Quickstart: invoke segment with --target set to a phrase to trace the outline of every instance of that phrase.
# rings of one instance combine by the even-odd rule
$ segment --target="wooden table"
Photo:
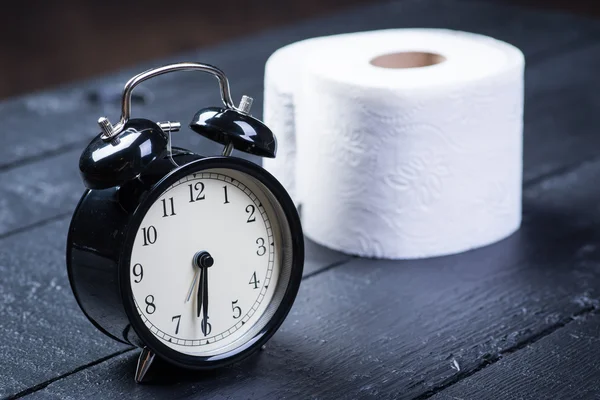
[[[90,398],[189,399],[264,398],[483,399],[600,398],[600,55],[600,22],[580,17],[521,9],[492,2],[453,0],[402,0],[358,9],[135,68],[119,74],[0,103],[2,142],[0,149],[0,396],[32,398]],[[264,61],[279,46],[310,36],[370,29],[418,26],[445,27],[487,34],[517,45],[527,56],[526,88],[524,218],[522,230],[500,243],[464,254],[419,261],[378,261],[351,257],[308,243],[304,282],[291,314],[264,352],[238,365],[214,372],[194,373],[159,366],[153,385],[135,385],[133,377],[138,350],[111,341],[95,329],[78,309],[67,281],[64,250],[69,217],[84,188],[76,171],[79,153],[97,130],[96,119],[104,114],[117,118],[119,89],[127,78],[148,67],[178,60],[196,60],[218,65],[228,73],[236,98],[245,93],[257,98],[255,113],[260,114]],[[177,74],[164,76],[146,85],[134,106],[134,115],[155,119],[188,121],[198,108],[219,103],[213,78],[198,79],[198,75]],[[209,154],[219,149],[188,131],[176,134],[176,144]]]

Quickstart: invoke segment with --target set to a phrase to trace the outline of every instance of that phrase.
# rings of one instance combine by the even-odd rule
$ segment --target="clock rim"
[[[265,169],[249,161],[235,157],[215,156],[194,160],[169,172],[152,187],[136,208],[127,224],[127,230],[119,262],[119,284],[123,304],[127,317],[140,340],[159,357],[180,367],[196,369],[213,369],[242,360],[262,347],[279,328],[289,313],[297,295],[302,277],[304,260],[304,240],[299,216],[293,201],[280,183]],[[170,348],[153,335],[143,322],[136,309],[132,291],[129,267],[131,260],[132,249],[137,231],[148,210],[173,183],[191,173],[217,168],[222,169],[230,169],[247,174],[265,186],[279,203],[287,220],[291,235],[291,246],[292,252],[290,278],[281,302],[270,320],[253,337],[234,349],[220,354],[208,356],[196,356],[182,353]]]

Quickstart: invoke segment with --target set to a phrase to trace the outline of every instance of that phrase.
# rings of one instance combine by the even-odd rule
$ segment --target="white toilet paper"
[[[518,229],[521,218],[523,77],[524,57],[514,46],[480,35],[435,29],[408,29],[359,33],[315,39],[287,47],[274,55],[287,53],[282,62],[268,64],[266,79],[265,122],[272,127],[279,140],[279,164],[290,168],[277,170],[273,165],[265,164],[292,191],[296,178],[295,197],[301,200],[303,227],[307,237],[330,248],[362,256],[398,259],[428,257],[461,252],[498,241]],[[370,63],[381,56],[407,52],[412,54],[379,58],[379,64],[417,64],[426,61],[438,64],[413,68],[384,68]],[[273,90],[276,75],[290,86]],[[435,55],[427,57],[414,53],[429,53]]]
[[[300,204],[299,194],[296,190],[295,162],[296,156],[295,115],[295,94],[300,82],[299,77],[301,72],[302,64],[305,59],[304,54],[315,50],[319,43],[333,41],[332,37],[308,39],[283,47],[271,55],[265,66],[264,95],[264,105],[263,120],[277,136],[278,144],[278,150],[277,157],[273,159],[269,158],[263,159],[263,166],[275,176],[286,189],[296,204]]]

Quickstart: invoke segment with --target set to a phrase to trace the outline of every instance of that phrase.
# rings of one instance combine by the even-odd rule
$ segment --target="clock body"
[[[86,191],[76,209],[70,226],[67,244],[67,270],[75,296],[84,313],[98,329],[117,340],[149,349],[165,360],[182,367],[202,369],[218,367],[244,358],[260,348],[275,332],[288,314],[299,288],[304,260],[303,236],[298,215],[292,200],[275,178],[256,164],[234,157],[203,157],[182,149],[176,149],[171,156],[153,161],[140,176],[117,187]],[[210,259],[210,264],[202,264],[201,259]]]

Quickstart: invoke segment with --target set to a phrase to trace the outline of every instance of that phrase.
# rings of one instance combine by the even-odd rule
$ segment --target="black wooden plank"
[[[64,251],[68,222],[63,220],[49,224],[26,233],[3,239],[0,254],[0,397],[12,394],[82,365],[95,361],[99,358],[126,348],[95,330],[79,310],[67,280],[64,258]]]
[[[531,65],[527,72],[525,135],[525,179],[530,180],[597,156],[597,149],[600,145],[600,137],[593,128],[600,125],[600,114],[595,110],[600,109],[600,98],[594,95],[600,88],[600,81],[594,78],[600,67],[600,44],[568,53]],[[77,173],[77,163],[81,149],[78,148],[0,172],[0,235],[72,211],[83,189]],[[188,132],[176,133],[178,144],[203,149],[209,153],[217,151],[220,147]],[[185,85],[187,81],[184,74],[183,80],[173,79],[177,87]],[[161,92],[165,100],[171,97],[170,89],[164,88],[167,93]],[[162,110],[162,117],[168,118],[169,112]],[[173,109],[177,105],[168,105]]]
[[[600,106],[600,99],[590,93],[600,90],[600,81],[593,78],[600,67],[600,44],[574,51],[559,53],[554,57],[533,63],[527,70],[525,133],[525,178],[530,180],[553,171],[561,169],[595,156],[595,150],[600,144],[600,136],[596,135],[592,127],[600,124],[600,116],[596,111]],[[70,143],[75,149],[59,152],[30,163],[0,167],[0,235],[73,210],[82,188],[76,172],[78,155],[86,143],[74,141]],[[55,133],[79,140],[94,131],[95,119],[102,114],[102,109],[89,107],[83,102],[67,101],[63,96],[82,96],[83,88],[70,95],[65,91],[56,93],[56,104],[68,103],[67,110],[51,114],[53,134],[46,135],[45,119],[26,118],[21,110],[7,116],[8,125],[16,127],[21,120],[31,130],[8,136],[18,138],[21,149],[17,153],[24,157],[33,156],[36,151],[48,150],[48,141],[52,142]],[[157,119],[184,119],[211,98],[218,96],[214,79],[191,79],[192,73],[167,76],[152,87],[155,100],[141,111],[155,115]],[[233,69],[232,80],[240,83],[238,87],[244,89],[254,87],[249,93],[257,93],[257,112],[260,113],[261,96],[262,65],[255,60]],[[196,149],[206,154],[218,152],[221,147],[187,131],[174,134],[174,144]],[[236,58],[220,48],[206,53],[221,57],[226,63]],[[421,9],[423,2],[408,2],[402,9],[414,10],[409,16]],[[256,43],[256,51],[265,57],[270,53]],[[114,78],[107,78],[102,85],[114,85]],[[39,100],[49,95],[41,95],[36,98],[20,99],[26,101]],[[213,84],[208,93],[202,90],[202,85]],[[469,4],[473,12],[481,12],[480,7]],[[562,25],[565,34],[571,31],[568,25]],[[381,12],[382,6],[366,10]],[[187,93],[175,102],[178,93]],[[0,154],[7,149],[11,145],[0,148]],[[191,100],[196,93],[201,93],[196,100]],[[27,125],[36,122],[37,129]],[[546,26],[539,22],[531,26]],[[533,38],[536,32],[527,32]],[[0,119],[6,113],[0,110]],[[541,14],[542,21],[549,18]],[[507,16],[499,21],[506,23]],[[455,12],[466,12],[464,8]],[[10,103],[8,109],[15,105]]]
[[[415,0],[405,0],[365,7],[262,34],[198,52],[187,53],[159,62],[147,63],[100,80],[93,80],[49,92],[22,97],[0,103],[3,145],[0,149],[0,169],[4,168],[66,149],[82,147],[97,131],[95,122],[100,115],[107,114],[114,120],[119,116],[118,99],[100,104],[90,100],[90,95],[112,91],[117,93],[124,82],[133,74],[155,65],[182,59],[195,59],[216,64],[225,70],[230,78],[236,99],[244,93],[257,97],[255,113],[260,116],[262,77],[265,61],[274,50],[288,43],[308,37],[364,30],[403,27],[436,27],[467,30],[490,35],[510,42],[521,48],[529,58],[567,50],[575,41],[598,34],[600,27],[597,21],[574,16],[471,1],[443,0],[434,2]],[[151,117],[157,119],[181,119],[185,124],[198,108],[218,101],[215,82],[208,77],[200,80],[197,75],[180,74],[163,77],[143,85],[155,100],[134,107],[134,115]],[[187,132],[182,143],[197,144]]]
[[[600,296],[600,253],[597,249],[600,233],[596,228],[600,220],[600,193],[591,185],[600,173],[600,160],[529,187],[525,193],[525,223],[518,233],[500,243],[463,254],[426,260],[401,262],[357,259],[305,281],[292,312],[265,352],[253,359],[219,372],[200,374],[162,368],[157,371],[157,386],[136,386],[132,378],[136,353],[129,353],[51,384],[32,397],[61,398],[65,396],[97,398],[127,393],[131,398],[156,399],[165,397],[214,399],[231,398],[379,398],[409,399],[431,393],[453,382],[458,374],[467,374],[563,325],[575,315],[583,315],[597,309]]]
[[[463,380],[432,398],[436,400],[477,399],[535,400],[542,399],[596,399],[600,397],[600,314],[584,317],[577,317],[569,321],[568,325],[545,337],[515,354],[506,355],[502,360]]]
[[[89,323],[78,307],[72,294],[66,274],[64,255],[68,219],[64,218],[35,229],[8,237],[1,241],[0,264],[0,362],[0,397],[13,395],[44,382],[68,373],[82,366],[128,348],[104,336]],[[348,256],[323,248],[308,240],[306,244],[307,256],[304,275],[310,275],[325,267],[338,264],[348,260]]]
[[[525,179],[530,180],[564,167],[599,156],[600,139],[596,127],[600,126],[600,98],[596,94],[600,89],[600,82],[597,78],[597,74],[600,69],[600,38],[595,45],[570,52],[568,57],[553,57],[526,70],[526,78],[525,135],[524,139],[525,155]]]
[[[80,151],[76,150],[57,156],[45,159],[33,164],[28,164],[0,173],[0,235],[35,224],[46,219],[53,218],[57,216],[70,214],[75,207],[84,190],[78,171],[78,160]],[[0,248],[5,249],[5,244],[0,241]]]

